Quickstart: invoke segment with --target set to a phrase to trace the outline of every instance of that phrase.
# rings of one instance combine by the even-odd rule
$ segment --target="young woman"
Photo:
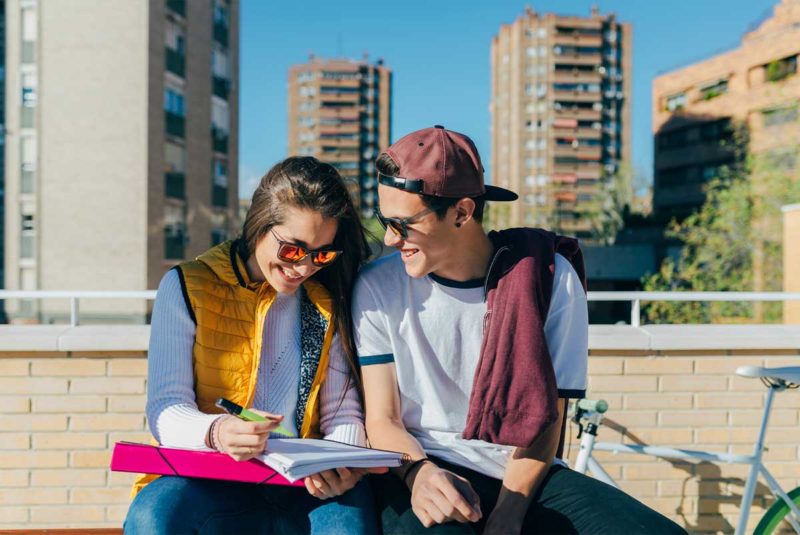
[[[360,264],[366,259],[368,248],[360,221],[344,183],[335,168],[311,157],[289,157],[267,172],[256,190],[239,239],[221,244],[170,271],[162,278],[153,312],[148,363],[147,415],[152,434],[161,445],[180,447],[212,447],[242,462],[263,452],[271,431],[279,425],[299,437],[322,437],[358,445],[366,444],[352,339],[350,307],[352,286]],[[371,495],[359,470],[338,469],[309,476],[303,488],[171,477],[141,476],[134,488],[137,493],[124,524],[125,533],[296,533],[376,533]],[[221,413],[214,403],[222,396],[266,416],[266,422],[248,422]]]

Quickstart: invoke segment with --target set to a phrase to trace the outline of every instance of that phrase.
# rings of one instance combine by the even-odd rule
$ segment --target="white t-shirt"
[[[415,437],[428,454],[502,480],[511,447],[460,438],[466,422],[470,394],[479,357],[483,333],[483,319],[487,309],[482,280],[455,282],[431,275],[415,279],[407,275],[400,254],[396,253],[373,262],[363,269],[354,289],[353,314],[355,337],[361,366],[395,363],[399,389],[402,420],[407,431]],[[586,387],[588,344],[588,316],[585,294],[578,276],[568,261],[560,255],[556,255],[552,298],[544,328],[546,341],[551,355],[560,397],[583,397]]]

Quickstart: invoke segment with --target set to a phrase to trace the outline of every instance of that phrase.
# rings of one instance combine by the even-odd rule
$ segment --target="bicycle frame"
[[[618,443],[596,442],[598,428],[603,417],[602,413],[592,413],[590,417],[582,438],[574,469],[580,473],[586,473],[587,468],[598,479],[617,488],[617,484],[592,456],[593,450],[617,453],[632,453],[672,459],[692,459],[733,464],[745,464],[751,466],[742,497],[740,508],[740,515],[735,535],[744,535],[759,474],[765,479],[774,497],[783,500],[791,509],[793,516],[788,516],[787,520],[800,535],[800,510],[778,483],[762,462],[765,437],[775,393],[785,389],[785,386],[771,385],[768,391],[760,427],[753,455],[739,455],[653,446],[629,445]]]

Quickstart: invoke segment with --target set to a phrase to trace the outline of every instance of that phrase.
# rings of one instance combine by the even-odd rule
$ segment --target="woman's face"
[[[332,249],[338,226],[337,219],[327,218],[312,210],[292,207],[286,209],[284,223],[273,227],[257,244],[253,255],[248,259],[247,266],[252,279],[256,281],[265,281],[279,292],[287,294],[295,292],[302,283],[322,268],[316,266],[311,262],[311,257],[307,256],[298,263],[292,263],[281,260],[278,256],[280,244],[278,240],[303,247],[307,250]]]

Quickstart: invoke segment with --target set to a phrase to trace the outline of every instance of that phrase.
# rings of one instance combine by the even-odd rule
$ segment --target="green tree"
[[[707,186],[705,203],[700,210],[680,223],[673,222],[665,235],[680,241],[683,246],[678,259],[667,258],[656,273],[642,280],[646,291],[779,291],[782,287],[782,239],[781,206],[800,201],[800,161],[797,148],[777,153],[749,156],[737,171],[725,170]],[[781,314],[780,303],[691,303],[657,302],[644,306],[648,320],[657,323],[712,323],[777,321]]]

